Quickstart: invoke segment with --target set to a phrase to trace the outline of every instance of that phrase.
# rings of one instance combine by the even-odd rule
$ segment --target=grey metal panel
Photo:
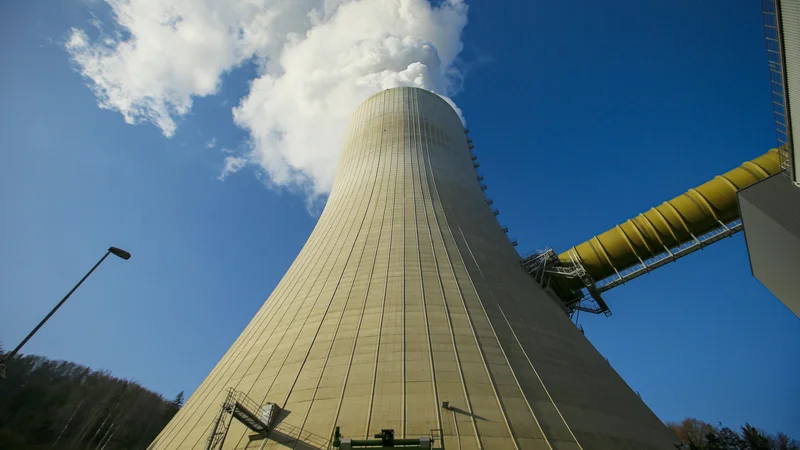
[[[800,318],[800,188],[794,187],[787,178],[777,175],[764,180],[739,192],[739,202],[748,252],[753,275]]]
[[[794,186],[778,175],[774,175],[738,192],[739,201],[745,200],[758,208],[771,217],[788,231],[796,236],[800,236],[800,188]]]
[[[800,181],[800,158],[798,154],[800,147],[794,143],[795,139],[800,138],[800,0],[780,0],[781,29],[782,33],[784,57],[786,69],[787,89],[792,140],[792,156],[794,171],[791,175],[794,182]]]

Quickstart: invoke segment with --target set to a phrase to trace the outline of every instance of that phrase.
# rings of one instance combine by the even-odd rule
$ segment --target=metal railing
[[[213,423],[210,434],[207,440],[206,450],[222,449],[233,418],[238,420],[249,429],[265,436],[273,422],[279,410],[276,404],[268,403],[260,405],[248,397],[245,393],[231,387],[227,389],[227,394],[221,408],[220,413]]]
[[[677,247],[671,248],[665,248],[664,251],[653,257],[636,264],[623,270],[616,274],[596,282],[596,289],[598,293],[602,293],[652,271],[658,268],[703,248],[713,243],[730,236],[742,230],[742,221],[738,219],[728,224],[721,224],[721,226],[707,233]]]
[[[743,229],[741,220],[737,219],[727,224],[720,222],[718,227],[681,245],[673,247],[664,247],[663,251],[651,258],[645,259],[610,276],[599,280],[593,279],[587,272],[580,260],[573,253],[569,253],[570,261],[562,261],[551,247],[525,256],[522,261],[522,267],[544,287],[551,286],[551,279],[562,279],[561,289],[555,291],[571,316],[575,311],[582,311],[609,316],[610,312],[600,294],[635,279],[669,263],[677,260],[720,240],[733,235]]]
[[[792,141],[788,108],[786,94],[786,78],[781,31],[780,14],[776,0],[762,0],[762,12],[770,78],[770,85],[777,139],[782,170],[786,176],[792,177],[793,172],[792,149]]]

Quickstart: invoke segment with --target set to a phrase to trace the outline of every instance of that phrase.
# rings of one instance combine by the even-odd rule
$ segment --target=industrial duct
[[[600,280],[619,273],[630,267],[643,262],[671,248],[675,248],[717,228],[722,227],[739,218],[736,192],[780,171],[780,161],[778,149],[772,149],[765,154],[682,194],[570,249],[557,256],[562,264],[569,265],[577,260],[594,280]]]

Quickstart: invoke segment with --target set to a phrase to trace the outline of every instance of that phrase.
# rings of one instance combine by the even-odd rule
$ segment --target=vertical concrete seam
[[[175,429],[175,434],[179,433],[196,413],[203,410],[199,415],[203,416],[212,408],[221,406],[220,398],[225,395],[225,390],[218,390],[216,395],[211,401],[207,399],[208,395],[217,388],[225,374],[229,373],[226,383],[230,380],[237,371],[243,360],[239,355],[248,345],[252,345],[252,340],[256,335],[260,336],[261,326],[269,315],[262,306],[248,325],[243,333],[236,341],[200,386],[200,394],[194,393],[187,402],[187,406],[196,405],[190,412],[185,408],[180,411],[185,413],[185,419],[179,428]],[[271,298],[275,301],[271,304],[277,304],[276,309],[286,303],[282,297],[283,289],[270,295],[265,303]],[[184,442],[191,432],[187,432],[179,446]],[[237,367],[231,370],[231,365],[238,361]],[[194,427],[198,427],[199,419],[194,421]],[[175,437],[174,434],[167,444],[171,444]],[[214,424],[210,424],[204,428],[209,429]],[[203,439],[201,434],[197,442]],[[287,310],[291,305],[287,304]],[[205,403],[205,409],[201,408]],[[287,282],[284,286],[291,284]],[[299,277],[300,272],[296,272]]]
[[[495,397],[509,433],[515,446],[518,448],[517,436],[512,427],[507,414],[504,403],[501,399],[497,391],[495,380],[488,367],[486,360],[485,353],[481,345],[475,330],[472,314],[463,296],[463,292],[460,285],[458,285],[459,292],[469,321],[470,327],[484,367],[488,378],[490,380]],[[499,341],[484,308],[479,295],[475,287],[472,279],[467,268],[460,250],[457,243],[455,243],[457,256],[460,260],[462,266],[464,266],[470,286],[475,294],[482,311],[491,329],[493,334],[499,345]],[[461,229],[460,225],[457,225],[462,241],[467,245],[467,249],[470,249]],[[531,413],[541,432],[541,427],[532,411]],[[449,227],[447,215],[445,212],[444,218],[446,226]],[[513,372],[513,370],[509,364],[509,368],[516,382],[516,377]],[[509,362],[500,345],[501,352],[503,353],[507,363]],[[542,430],[542,436],[547,440]],[[459,216],[454,212],[457,220]],[[480,269],[476,262],[476,266],[480,271]],[[524,394],[520,387],[520,392]],[[435,172],[432,171],[435,178]],[[453,238],[455,242],[455,236]],[[448,251],[448,257],[450,255]]]
[[[426,196],[423,188],[426,184],[423,180],[423,174],[427,180],[427,171],[424,164],[425,156],[427,149],[427,142],[423,145],[422,130],[423,122],[419,110],[419,100],[417,91],[414,91],[415,121],[417,133],[417,157],[415,163],[417,167],[423,210],[425,214],[425,221],[434,266],[437,272],[437,279],[439,279],[435,250],[433,244],[432,233],[426,207]],[[443,438],[443,426],[439,404],[440,404],[433,351],[427,300],[422,266],[421,243],[418,235],[418,245],[420,277],[420,282],[423,302],[422,306],[424,315],[425,325],[427,335],[428,351],[430,365],[432,390],[434,403],[434,410],[436,414],[437,426],[442,432]],[[430,196],[430,191],[428,187],[428,193]],[[427,133],[425,139],[427,140]]]
[[[529,356],[526,350],[519,339],[515,331],[503,309],[498,302],[497,306],[510,330],[519,348],[523,353],[528,363],[539,381],[539,382],[548,398],[561,419],[563,423],[577,445],[582,450],[580,443],[555,402]],[[523,322],[527,322],[522,318]]]
[[[346,264],[328,307],[320,323],[317,333],[318,333],[328,315],[328,310],[335,300],[336,295],[339,290],[341,279],[346,271],[352,256],[364,229],[364,225],[367,221],[367,217],[369,217],[370,223],[366,230],[366,234],[363,237],[363,244],[361,248],[353,275],[346,297],[334,331],[333,336],[327,350],[324,364],[320,370],[315,386],[314,391],[301,423],[299,427],[298,436],[301,436],[319,389],[320,384],[327,367],[332,349],[335,344],[347,306],[352,294],[353,287],[357,281],[357,277],[363,260],[368,241],[369,230],[374,219],[377,207],[369,208],[373,203],[373,199],[375,196],[375,192],[378,188],[378,176],[381,166],[381,154],[378,150],[377,160],[375,163],[374,181],[372,185],[360,227],[354,239],[353,248],[352,248]],[[298,372],[295,382],[299,377],[313,345],[309,349],[305,359]],[[370,146],[374,144],[373,139],[375,135],[371,135],[367,145],[367,151],[370,151]],[[377,158],[370,157],[364,159],[370,163]],[[383,124],[383,115],[381,115],[381,127]],[[296,448],[299,438],[293,447]],[[379,136],[379,143],[383,136]],[[371,279],[372,270],[369,275]],[[356,342],[354,337],[354,348]]]
[[[452,325],[452,318],[445,293],[442,298],[448,321],[448,326],[451,336],[454,354],[458,368],[464,395],[473,428],[474,434],[479,448],[483,449],[483,443],[480,434],[478,430],[473,407],[470,399],[469,392],[464,375],[455,335]],[[440,205],[442,217],[445,221],[444,225],[448,227],[444,206],[439,195],[438,188],[432,163],[431,164],[432,153],[428,152],[428,165],[431,181],[431,185]],[[442,240],[450,271],[453,277],[454,283],[459,291],[459,296],[461,296],[459,285],[458,287],[455,271],[450,253],[444,243],[444,236],[442,232],[442,226],[439,222],[438,218],[435,218],[437,226],[436,227]],[[454,414],[455,426],[458,427],[458,424]],[[459,445],[461,441],[460,433],[458,437]],[[444,288],[442,284],[442,289],[444,294]],[[442,282],[440,277],[440,284]]]
[[[358,230],[352,238],[352,243],[347,254],[347,257],[340,273],[332,294],[327,306],[326,306],[308,349],[294,380],[291,385],[284,401],[283,407],[286,403],[294,388],[301,372],[306,363],[311,350],[316,342],[320,330],[335,298],[336,293],[338,290],[345,272],[352,256],[358,240],[359,235],[367,216],[368,206],[375,188],[374,182],[366,203],[362,199],[363,210],[363,214],[356,214],[355,217],[361,216],[361,221],[359,224]],[[360,163],[365,167],[369,167],[369,161],[364,157]],[[360,206],[358,211],[362,210]],[[369,142],[365,145],[369,146]]]
[[[403,409],[400,415],[400,426],[403,430],[402,438],[406,436],[406,381],[408,377],[406,375],[407,366],[406,355],[406,298],[406,266],[408,263],[408,255],[406,252],[406,201],[407,195],[405,195],[406,189],[406,174],[407,170],[404,163],[403,168],[403,267],[403,295],[401,299],[403,307],[403,313],[400,315],[400,319],[403,324],[403,336],[401,353],[403,357],[401,361],[403,365],[403,380],[400,384],[402,390],[401,397],[403,400]],[[409,120],[407,103],[406,103],[408,88],[402,88],[403,98],[402,102],[405,118],[403,128],[405,132]],[[411,149],[406,144],[406,140],[397,139],[402,143],[403,149],[403,162]]]
[[[387,261],[387,274],[384,286],[383,301],[381,307],[379,326],[377,338],[372,381],[369,406],[367,413],[367,419],[364,432],[364,437],[368,437],[371,424],[374,401],[374,397],[377,380],[381,340],[382,342],[383,325],[391,265],[395,214],[396,210],[395,205],[398,181],[398,175],[400,164],[395,161],[395,166],[391,168],[395,171],[393,179],[394,183],[392,198],[392,218],[389,227],[389,247]],[[390,98],[392,105],[390,109],[392,111],[391,118],[397,120],[394,107],[396,95],[382,94]],[[393,160],[395,155],[402,156],[399,152],[395,151],[396,139],[390,139],[389,145]],[[392,130],[396,129],[396,123]]]
[[[346,241],[344,238],[330,243],[330,247],[327,247],[328,242],[322,241],[314,244],[322,246],[329,251],[326,257],[326,263],[329,259],[334,258],[334,262],[325,277],[325,279],[319,287],[319,292],[314,296],[314,300],[311,300],[314,287],[321,278],[323,271],[316,271],[315,281],[309,288],[309,292],[302,302],[298,304],[295,313],[295,318],[299,315],[303,308],[307,303],[311,303],[308,309],[308,312],[303,322],[298,328],[298,332],[294,335],[293,344],[286,353],[279,365],[278,371],[266,389],[262,398],[262,402],[270,396],[275,380],[279,377],[287,359],[291,353],[291,348],[297,340],[303,328],[307,323],[322,295],[324,288],[328,281],[335,265],[335,260],[341,255],[341,251]],[[337,232],[333,233],[337,236],[341,236],[344,229],[353,227],[354,219],[357,215],[347,215],[348,208],[339,208],[334,205],[334,207],[333,211],[337,213],[339,217],[334,214],[332,218],[332,226],[336,227]],[[345,175],[343,183],[346,189],[357,189],[359,176],[352,176],[355,174],[359,174],[366,169],[362,161],[355,161],[345,163]],[[276,345],[276,349],[280,345],[283,340],[287,338],[287,334],[290,328],[288,327],[284,334]],[[370,105],[365,105],[365,108],[360,108],[359,115],[363,118],[364,110]],[[312,338],[309,348],[315,343]],[[286,398],[288,399],[289,391]],[[290,322],[294,323],[294,319]]]
[[[488,367],[485,354],[477,334],[471,312],[465,300],[460,285],[459,288],[460,296],[464,306],[470,328],[483,365],[487,376],[490,381],[492,389],[507,428],[514,444],[515,448],[519,449],[516,435],[513,430],[508,418],[504,405],[497,391],[496,383]],[[469,281],[472,286],[479,303],[480,298],[472,283],[471,279]],[[463,261],[463,257],[459,252],[458,257]],[[460,233],[460,225],[457,225]]]
[[[527,399],[508,358],[505,351],[500,344],[500,341],[496,333],[494,326],[491,322],[482,301],[479,301],[493,335],[497,341],[501,352],[508,366],[517,387],[522,395],[525,402],[543,438],[551,450],[552,446],[544,432],[538,419]],[[485,275],[473,253],[469,244],[463,233],[459,225],[459,232],[476,267],[481,277],[486,280]],[[505,319],[505,316],[500,305],[497,300],[491,287],[487,284],[487,288],[495,304]],[[506,320],[507,325],[511,328],[510,323]],[[473,290],[475,288],[473,283]]]
[[[295,315],[291,322],[297,317],[307,303],[312,302],[309,308],[309,316],[312,312],[330,275],[333,271],[331,267],[326,278],[319,287],[320,292],[315,295],[313,301],[309,300],[325,271],[310,271],[315,274],[314,281],[310,284],[305,283],[308,288],[308,292],[301,302],[296,304]],[[311,244],[316,248],[329,250],[321,267],[326,267],[329,260],[334,259],[333,267],[335,264],[335,258],[339,256],[344,245],[345,239],[339,240],[322,238],[318,241],[315,241]],[[331,227],[334,231],[329,234],[335,237],[343,234],[348,225],[352,228],[353,221],[347,219],[357,217],[353,215],[348,216],[341,208],[336,207],[332,208]],[[343,172],[345,175],[343,186],[347,189],[355,190],[357,177],[353,177],[353,172],[359,172],[365,170],[363,163]],[[290,327],[287,327],[287,329],[279,340],[283,341]],[[363,117],[363,111],[366,107],[360,108],[359,117]],[[272,385],[272,383],[265,393],[264,399],[267,397]],[[309,263],[313,263],[317,259],[309,257]],[[276,348],[281,343],[277,343]],[[305,325],[305,321],[301,327]]]
[[[475,330],[473,319],[469,309],[464,298],[462,288],[458,285],[459,292],[468,320],[472,333],[486,373],[491,383],[492,389],[509,433],[516,448],[519,449],[517,438],[509,421],[504,405],[497,392],[496,383],[488,367],[486,360],[485,353]],[[467,278],[480,304],[480,297],[475,288],[465,264],[461,252],[456,244],[457,255],[461,262],[467,272]],[[463,241],[466,242],[459,224],[457,225]],[[449,226],[446,212],[444,218],[446,226]]]
[[[326,246],[327,241],[324,237],[321,240],[312,242],[313,250],[320,251],[331,248],[325,259],[325,263],[335,255],[339,256],[340,250],[344,242],[343,240],[341,245],[335,242],[331,243],[330,247]],[[331,231],[330,234],[341,235],[340,230],[344,229],[348,223],[352,223],[337,217],[337,211],[339,216],[343,216],[346,220],[347,217],[340,208],[333,208],[334,214],[331,215],[331,229],[338,232]],[[294,305],[294,315],[290,323],[293,323],[295,318],[300,314],[305,304],[309,301],[310,295],[306,295],[300,303],[291,302],[289,297],[284,298],[283,302],[288,304],[287,311]],[[263,403],[269,396],[270,392],[275,380],[280,374],[282,368],[291,351],[289,350],[281,363],[277,373],[264,392],[260,403]],[[283,333],[279,338],[272,352],[262,368],[261,374],[266,367],[271,366],[272,359],[275,353],[291,327],[287,326]],[[354,189],[357,185],[356,181],[359,177],[346,176],[343,185],[343,189],[349,190]],[[308,294],[313,293],[313,288],[319,280],[323,272],[321,271],[315,271],[316,275],[308,290]],[[320,288],[320,294],[317,295],[313,303],[309,309],[309,316],[306,317],[306,321],[313,311],[314,307],[319,299],[325,283],[327,282],[327,276],[326,280]],[[359,121],[363,122],[365,108],[360,108],[357,114]],[[305,256],[308,264],[313,264],[316,258],[310,258],[308,252]],[[361,164],[352,170],[355,171],[364,170]],[[296,341],[300,334],[298,329],[298,332],[294,339]],[[332,272],[332,268],[328,273],[328,278]],[[299,271],[298,276],[306,272]],[[346,173],[350,176],[352,171],[348,171]],[[301,328],[305,325],[305,320]]]
[[[582,450],[583,448],[560,410],[560,409],[552,397],[550,393],[538,372],[518,338],[515,331],[511,327],[512,334],[526,358],[538,380],[556,411],[578,447]],[[507,323],[508,320],[502,308],[500,310],[503,316]]]
[[[418,159],[417,163],[420,168],[420,186],[427,186],[427,196],[422,191],[423,206],[425,213],[425,221],[427,228],[431,251],[433,258],[433,266],[436,271],[436,277],[443,300],[444,298],[444,291],[441,280],[441,276],[435,245],[433,239],[433,233],[426,203],[426,198],[431,204],[431,210],[433,210],[431,198],[432,194],[429,182],[429,172],[426,163],[429,151],[429,138],[427,128],[427,116],[424,121],[419,112],[418,96],[415,95],[417,111],[417,119],[420,155]],[[441,430],[441,439],[444,440],[444,432],[435,366],[434,353],[431,336],[427,300],[424,294],[424,281],[423,284],[423,294],[426,328],[428,335],[428,341],[434,399],[434,408],[436,413],[438,429]],[[421,278],[423,278],[421,264],[420,260],[420,266]],[[425,128],[425,136],[423,142],[423,128]],[[459,437],[459,448],[460,446],[460,435]],[[443,441],[440,446],[444,446]]]
[[[384,207],[380,215],[381,225],[378,231],[375,252],[370,272],[369,280],[364,295],[364,299],[357,326],[345,376],[331,429],[329,434],[332,435],[335,427],[337,425],[349,378],[351,368],[359,338],[361,327],[369,296],[375,271],[381,240],[388,200],[389,183],[392,181],[390,177],[386,176],[385,181],[381,181],[382,186],[379,192],[379,197],[378,201],[383,201]],[[387,113],[385,108],[386,100],[386,96],[382,94],[383,106],[383,113],[381,119],[381,136],[378,151],[383,153],[383,133],[384,119]],[[390,160],[388,166],[391,168],[393,156],[392,152],[388,152]],[[383,166],[379,164],[378,173],[382,172]],[[388,266],[387,268],[387,283],[388,281]],[[384,297],[385,295],[385,285],[384,287]]]

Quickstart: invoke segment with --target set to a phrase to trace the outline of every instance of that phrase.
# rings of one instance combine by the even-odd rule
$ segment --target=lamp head
[[[123,259],[123,260],[127,260],[131,257],[130,253],[124,250],[111,246],[113,247],[109,247],[108,252],[109,252]]]

